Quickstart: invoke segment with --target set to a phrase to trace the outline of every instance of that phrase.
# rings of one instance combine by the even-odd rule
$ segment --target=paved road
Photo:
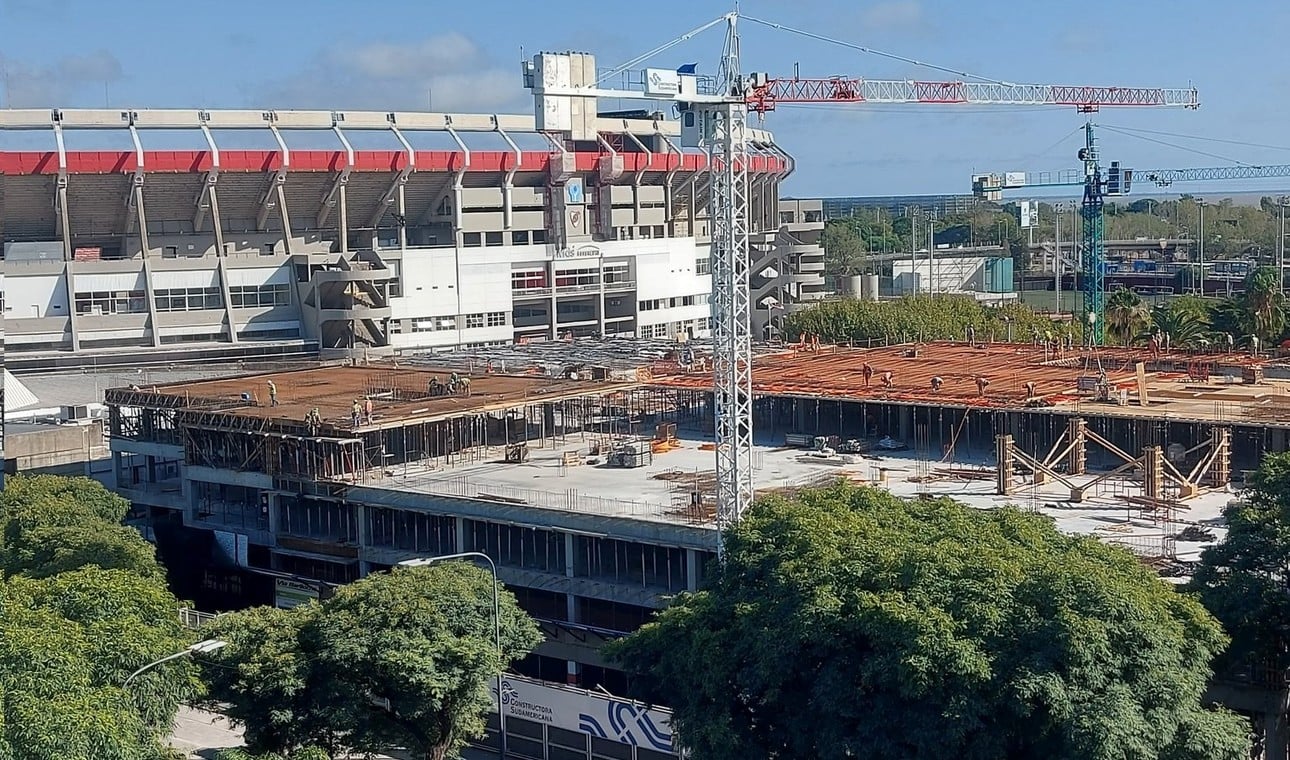
[[[210,760],[219,749],[243,746],[241,731],[230,727],[228,720],[224,716],[181,705],[175,720],[171,740],[171,746],[189,753],[189,758],[203,758]]]
[[[225,716],[181,705],[176,717],[170,743],[173,748],[188,752],[190,760],[212,760],[220,749],[243,746],[242,731],[231,727]],[[496,752],[487,752],[474,748],[466,748],[463,753],[464,760],[496,760]],[[386,760],[398,760],[407,756],[377,756]]]

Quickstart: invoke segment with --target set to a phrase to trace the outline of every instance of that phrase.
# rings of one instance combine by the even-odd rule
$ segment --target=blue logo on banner
[[[581,179],[571,179],[566,184],[566,193],[567,203],[572,204],[582,204],[584,201],[584,191]]]
[[[657,751],[669,752],[673,751],[672,736],[659,728],[653,721],[648,711],[627,702],[613,700],[608,703],[607,713],[609,732],[596,717],[584,713],[579,715],[580,730],[600,738],[616,740],[621,743],[636,746],[651,747]]]

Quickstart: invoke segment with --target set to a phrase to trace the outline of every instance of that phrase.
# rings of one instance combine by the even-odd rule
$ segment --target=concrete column
[[[279,532],[279,494],[271,492],[267,494],[268,500],[268,518],[269,532],[276,538]]]
[[[1290,735],[1287,731],[1285,715],[1274,711],[1270,711],[1263,714],[1264,720],[1263,730],[1265,735],[1264,756],[1265,760],[1288,760],[1290,753],[1288,746],[1290,742]]]
[[[574,534],[564,533],[566,555],[565,564],[565,576],[569,578],[574,577],[575,564],[574,559],[574,554],[576,542]],[[568,621],[572,623],[580,622],[578,613],[577,596],[571,593],[566,593],[566,611]],[[577,686],[580,682],[580,664],[572,660],[566,660],[566,677],[569,684]]]
[[[687,590],[693,592],[698,590],[698,586],[699,556],[697,551],[693,549],[686,549],[686,564]]]
[[[912,447],[913,411],[912,407],[904,406],[899,408],[899,439]]]
[[[469,551],[466,547],[466,539],[464,522],[465,518],[459,516],[454,518],[455,534],[455,551],[460,552]]]

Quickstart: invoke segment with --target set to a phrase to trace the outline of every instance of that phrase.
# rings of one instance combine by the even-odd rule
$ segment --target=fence
[[[203,612],[185,607],[180,607],[178,611],[180,621],[186,627],[194,629],[199,629],[214,620],[220,613],[213,613]]]

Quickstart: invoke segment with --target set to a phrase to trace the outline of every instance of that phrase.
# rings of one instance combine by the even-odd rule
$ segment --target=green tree
[[[540,631],[507,591],[500,594],[501,654],[495,645],[491,575],[467,563],[447,563],[376,574],[341,588],[329,600],[284,611],[256,610],[223,616],[212,625],[212,633],[229,642],[205,668],[211,700],[231,706],[224,712],[245,727],[248,751],[288,754],[312,745],[334,754],[342,750],[378,753],[401,747],[430,760],[454,756],[469,738],[481,735],[490,702],[490,680],[512,662],[526,655],[540,640]]]
[[[903,501],[884,491],[840,483],[828,489],[760,500],[725,536],[726,557],[705,589],[682,597],[636,633],[610,647],[608,654],[629,669],[646,698],[671,706],[679,737],[698,760],[805,758],[874,760],[1040,758],[1059,760],[1239,760],[1249,751],[1248,727],[1239,716],[1202,707],[1211,659],[1226,643],[1220,627],[1195,600],[1175,592],[1128,553],[1086,537],[1063,536],[1047,519],[1012,509],[975,511],[946,499]]]
[[[1207,608],[1222,622],[1233,639],[1222,663],[1228,667],[1246,665],[1280,674],[1290,669],[1290,579],[1284,569],[1290,566],[1290,452],[1267,455],[1238,499],[1231,501],[1223,511],[1228,533],[1223,541],[1205,550],[1191,584]]]
[[[129,507],[128,501],[108,491],[100,484],[89,479],[42,475],[7,479],[5,490],[0,493],[0,574],[44,577],[90,565],[108,569],[123,569],[162,581],[165,571],[156,560],[154,548],[135,530],[120,524]]]
[[[785,332],[791,336],[803,334],[818,335],[822,340],[840,342],[882,340],[963,340],[967,326],[974,327],[979,339],[986,339],[993,335],[996,340],[1005,340],[1010,332],[1015,340],[1029,341],[1034,334],[1066,335],[1073,327],[1058,323],[1020,304],[1009,304],[999,308],[982,305],[970,296],[922,295],[875,302],[850,300],[828,301],[788,315],[785,320]]]
[[[866,247],[863,239],[853,225],[844,220],[827,223],[820,239],[824,250],[826,274],[836,277],[845,277],[861,273],[864,269]]]
[[[1129,345],[1151,327],[1151,315],[1147,306],[1137,294],[1124,288],[1119,288],[1107,297],[1105,307],[1105,330],[1108,337],[1123,345]]]
[[[69,760],[111,758],[138,760],[169,757],[160,740],[168,732],[178,704],[198,693],[200,684],[190,663],[174,662],[145,673],[124,687],[125,680],[136,668],[181,650],[193,641],[190,633],[179,624],[177,601],[166,588],[163,573],[145,540],[118,524],[126,505],[98,484],[85,478],[27,477],[6,478],[6,490],[0,493],[0,556],[4,559],[0,598],[0,760]],[[103,557],[94,557],[94,546],[103,549]]]
[[[1285,330],[1286,322],[1283,299],[1276,269],[1267,267],[1259,267],[1252,270],[1246,278],[1242,297],[1249,314],[1251,333],[1258,336],[1265,344],[1279,339]]]
[[[1210,326],[1207,314],[1203,312],[1197,313],[1191,302],[1183,299],[1176,299],[1154,307],[1149,314],[1152,327],[1167,336],[1169,347],[1179,349],[1190,349],[1199,348],[1210,340]]]

